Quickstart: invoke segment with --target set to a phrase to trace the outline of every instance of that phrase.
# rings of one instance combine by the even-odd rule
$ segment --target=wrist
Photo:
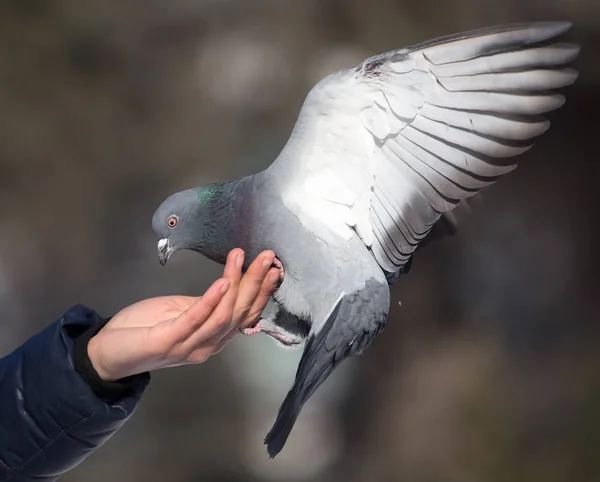
[[[100,378],[104,381],[110,382],[118,380],[123,377],[112,373],[103,365],[100,347],[101,345],[102,335],[96,334],[88,341],[87,348],[87,354],[91,365]]]
[[[144,390],[150,379],[150,374],[146,372],[138,375],[128,376],[109,370],[104,361],[103,348],[107,343],[106,332],[96,336],[109,320],[105,320],[104,322],[91,326],[83,333],[76,338],[73,350],[73,367],[88,384],[92,390],[99,398],[107,403],[113,403],[125,397],[131,396]]]

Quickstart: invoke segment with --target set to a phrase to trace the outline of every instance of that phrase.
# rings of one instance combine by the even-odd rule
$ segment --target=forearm
[[[53,480],[77,465],[118,430],[133,413],[149,378],[149,374],[143,374],[131,381],[127,394],[116,401],[97,395],[106,386],[94,387],[87,375],[82,376],[74,369],[74,352],[75,340],[91,326],[101,322],[100,316],[85,307],[77,306],[66,313],[61,319],[30,339],[22,346],[0,361],[0,482],[31,480]]]

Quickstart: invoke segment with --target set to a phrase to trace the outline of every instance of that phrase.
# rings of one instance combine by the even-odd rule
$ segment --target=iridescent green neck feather
[[[247,243],[244,226],[251,217],[250,206],[247,199],[243,203],[244,197],[242,193],[243,184],[238,181],[217,183],[196,189],[197,196],[194,214],[195,221],[193,229],[195,241],[192,249],[220,263],[224,263],[228,252],[237,247],[245,248]]]

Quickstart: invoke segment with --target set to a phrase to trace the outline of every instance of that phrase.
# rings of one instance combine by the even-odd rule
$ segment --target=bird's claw
[[[252,336],[257,334],[261,332],[262,331],[259,325],[259,322],[252,327],[246,328],[239,328],[239,331],[243,334],[247,336]]]
[[[284,279],[285,274],[285,270],[281,261],[276,257],[275,257],[272,265],[279,269],[280,275],[280,280],[283,281]]]

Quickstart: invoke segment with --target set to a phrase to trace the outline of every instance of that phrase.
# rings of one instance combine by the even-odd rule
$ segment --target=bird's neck
[[[248,194],[251,188],[251,179],[245,178],[236,181],[220,182],[198,190],[198,201],[199,205],[198,216],[202,234],[199,238],[194,250],[219,263],[224,264],[229,251],[237,247],[244,249],[248,245],[250,232],[247,228],[252,219],[252,207],[251,198]]]

